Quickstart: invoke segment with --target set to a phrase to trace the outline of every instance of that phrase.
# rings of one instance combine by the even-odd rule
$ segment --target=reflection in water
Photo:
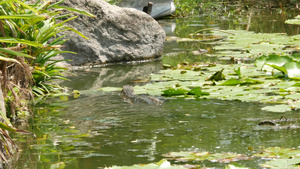
[[[162,64],[161,60],[154,60],[156,61],[140,63],[126,65],[124,64],[110,66],[92,69],[87,71],[85,70],[76,72],[76,76],[68,77],[71,81],[66,81],[62,83],[63,86],[67,86],[73,89],[78,90],[96,90],[102,87],[121,87],[125,85],[133,85],[137,84],[133,81],[137,81],[139,79],[145,79],[148,75],[152,73],[156,73],[162,69]]]

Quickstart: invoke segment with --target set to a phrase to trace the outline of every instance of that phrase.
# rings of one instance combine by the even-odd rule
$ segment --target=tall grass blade
[[[20,4],[24,7],[32,11],[37,14],[39,14],[39,12],[35,9],[22,2],[18,0],[15,1],[15,2]]]
[[[69,7],[55,5],[54,4],[53,8],[65,9],[69,11],[71,11],[78,12],[78,13],[92,17],[94,17],[96,16],[86,11],[73,8]]]
[[[46,19],[47,17],[46,15],[42,15],[26,14],[23,14],[19,15],[0,15],[0,19]]]
[[[0,5],[7,3],[10,3],[16,1],[14,0],[8,0],[0,2]]]
[[[17,63],[21,65],[21,63],[15,59],[6,57],[0,56],[0,60],[2,61],[9,62],[13,62]]]
[[[11,50],[3,48],[0,48],[0,52],[1,50],[2,52],[10,54],[16,56],[21,56],[27,58],[33,58],[31,59],[35,58],[30,55],[24,53]]]
[[[32,46],[37,46],[35,47],[39,46],[42,47],[43,45],[39,43],[27,40],[22,39],[12,38],[0,37],[0,42],[9,43],[16,43],[16,44],[20,43]]]

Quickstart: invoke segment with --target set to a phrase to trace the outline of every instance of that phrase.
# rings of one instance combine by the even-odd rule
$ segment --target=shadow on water
[[[260,110],[263,105],[254,103],[244,103],[232,101],[171,99],[165,100],[164,104],[160,106],[137,103],[132,105],[124,102],[120,97],[118,92],[102,92],[97,89],[104,87],[121,87],[125,85],[140,85],[148,82],[137,82],[145,79],[151,73],[156,73],[162,69],[162,62],[169,61],[164,58],[162,60],[134,65],[116,65],[75,72],[76,76],[69,77],[70,80],[62,83],[71,89],[82,91],[81,97],[75,98],[70,97],[61,99],[51,99],[35,107],[35,115],[29,121],[29,126],[22,127],[38,135],[36,139],[29,136],[13,135],[18,140],[21,151],[19,159],[12,168],[57,168],[88,169],[116,165],[129,165],[159,161],[163,157],[160,155],[173,151],[198,151],[221,152],[233,152],[247,154],[258,152],[262,146],[268,147],[275,146],[294,148],[298,146],[299,129],[274,129],[257,127],[258,123],[266,119],[279,119],[283,113],[270,113]],[[211,27],[222,29],[247,29],[247,15],[243,15],[244,18],[234,17],[230,19],[214,18],[213,22],[208,22],[206,16],[199,16],[186,19],[180,19],[175,22],[171,20],[160,20],[161,25],[166,25],[167,35],[172,36],[179,36],[178,32],[184,32],[188,34],[196,30]],[[281,14],[275,11],[265,11],[252,14],[250,31],[263,32],[299,34],[299,27],[283,25]],[[171,43],[166,42],[166,53],[189,50],[173,42]],[[248,162],[243,161],[237,162],[252,168],[259,166],[256,158]],[[297,118],[297,112],[289,112],[283,114],[289,118]],[[204,162],[205,166],[223,167],[223,164]],[[192,61],[201,61],[205,60],[204,56],[200,56]],[[169,57],[169,60],[181,61],[178,59]],[[296,13],[287,16],[292,18]],[[297,119],[293,123],[298,123]]]

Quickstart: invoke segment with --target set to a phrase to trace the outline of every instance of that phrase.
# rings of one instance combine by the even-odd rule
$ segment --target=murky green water
[[[30,136],[14,135],[22,151],[13,168],[35,168],[39,169],[61,167],[76,169],[88,169],[116,165],[129,165],[154,162],[161,160],[163,154],[173,151],[188,151],[231,152],[249,154],[259,151],[261,147],[268,147],[277,146],[289,148],[299,148],[300,129],[274,129],[258,127],[259,122],[268,119],[278,119],[283,115],[296,120],[291,122],[297,124],[298,111],[283,113],[272,113],[260,110],[264,105],[253,103],[247,103],[212,100],[161,99],[165,100],[164,105],[158,106],[139,103],[132,105],[123,102],[118,93],[104,93],[97,89],[108,86],[119,87],[127,84],[132,85],[144,84],[134,81],[138,79],[144,79],[148,74],[157,72],[162,69],[162,63],[169,63],[179,59],[167,56],[161,60],[133,65],[118,65],[76,72],[77,76],[70,77],[71,81],[63,83],[71,89],[79,90],[83,94],[78,98],[69,97],[67,101],[52,99],[38,105],[35,109],[35,116],[29,119],[29,126],[19,126],[36,134],[36,139]],[[161,25],[166,25],[165,30],[172,30],[172,26],[176,26],[175,32],[168,31],[167,35],[173,35],[182,31],[188,33],[200,29],[211,27],[222,29],[247,29],[247,19],[236,16],[213,19],[209,22],[205,15],[186,19],[181,19],[176,22],[172,20],[160,20]],[[253,14],[249,30],[260,32],[299,34],[299,27],[283,25],[283,15],[275,11],[263,11]],[[165,54],[192,49],[166,42]],[[248,161],[241,161],[237,162],[253,168],[258,166],[259,160],[255,159]],[[181,57],[181,60],[202,61],[208,59],[202,56],[191,59]],[[221,167],[226,164],[204,162],[203,165]],[[298,13],[285,14],[284,18],[290,18]],[[207,48],[210,44],[201,44],[203,48]]]

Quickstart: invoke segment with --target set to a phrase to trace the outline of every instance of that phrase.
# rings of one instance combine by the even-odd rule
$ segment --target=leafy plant
[[[52,60],[53,57],[66,51],[59,51],[65,41],[63,32],[68,31],[72,31],[80,35],[85,38],[82,34],[73,28],[66,26],[65,23],[77,17],[75,16],[72,17],[72,13],[64,13],[63,10],[67,10],[72,12],[76,12],[90,16],[94,16],[86,11],[65,7],[59,6],[64,0],[51,4],[50,0],[44,2],[38,1],[34,4],[28,4],[23,1],[17,0],[5,0],[0,2],[0,55],[1,83],[6,102],[13,118],[15,115],[15,110],[27,109],[29,103],[22,101],[38,96],[45,96],[58,93],[60,88],[54,81],[56,79],[65,79],[63,74],[67,69],[54,65],[62,60]],[[1,133],[5,148],[7,150],[6,154],[2,148],[0,151],[2,160],[7,161],[6,157],[12,154],[10,146],[12,142],[6,131],[14,132],[21,131],[12,127],[10,123],[6,120],[6,111],[2,111],[1,118],[6,123],[0,123],[0,128],[4,129]]]
[[[273,74],[274,74],[273,70],[277,70],[283,74],[284,75],[291,79],[300,80],[300,64],[299,59],[292,56],[281,56],[273,54],[266,56],[265,55],[260,57],[256,60],[256,65],[263,70],[270,72]]]

